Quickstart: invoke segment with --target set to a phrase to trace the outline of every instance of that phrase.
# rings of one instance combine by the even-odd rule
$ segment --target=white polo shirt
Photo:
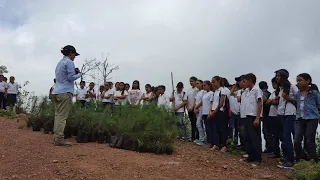
[[[236,94],[238,94],[238,92],[237,90],[234,94],[234,95],[229,94],[228,98],[229,100],[230,108],[233,114],[234,114],[238,115],[240,112],[240,104],[237,100],[237,98]]]
[[[262,93],[261,89],[254,87],[250,90],[248,88],[248,90],[245,96],[245,101],[247,104],[246,103],[245,114],[247,116],[257,116],[257,113],[258,99],[260,99],[262,103],[263,101],[262,97]],[[261,110],[260,116],[261,118],[263,113],[262,111],[264,110]]]
[[[170,104],[170,99],[168,95],[164,94],[163,95],[159,95],[158,100],[157,106],[158,104],[158,106],[162,106],[166,108],[169,108]]]
[[[17,94],[18,92],[19,85],[17,83],[13,83],[13,85],[10,81],[8,84],[7,82],[7,86],[8,90],[7,89],[8,94]]]
[[[0,81],[0,92],[4,93],[6,91],[4,90],[8,88],[8,87],[6,82],[2,81],[1,83]]]
[[[180,105],[184,102],[182,101],[187,101],[187,96],[185,92],[183,91],[182,90],[179,94],[176,90],[174,93],[175,103],[175,107],[181,106]],[[185,110],[185,106],[182,107],[175,112],[184,112]]]
[[[104,99],[103,97],[102,102],[112,103],[113,102],[113,98],[114,94],[115,93],[113,89],[111,89],[107,90],[104,94]],[[110,98],[106,98],[106,97],[110,96],[108,95],[111,95]],[[118,96],[121,96],[121,92],[120,95]]]
[[[207,115],[209,114],[211,101],[210,102],[211,97],[212,99],[213,93],[212,91],[206,92],[208,91],[204,91],[204,93],[202,99],[202,113],[203,115]]]
[[[276,117],[278,114],[278,106],[276,105],[271,105],[270,108],[269,115],[267,116],[272,117]],[[271,100],[275,99],[276,95],[275,97],[275,92],[274,92],[270,95],[269,99]]]
[[[279,98],[280,96],[278,107],[278,115],[296,115],[296,108],[292,103],[288,102],[282,97],[283,90],[280,86]],[[297,86],[295,85],[291,85],[289,93],[288,97],[289,96],[291,98],[295,98],[295,94],[297,94],[298,90]]]
[[[204,94],[204,90],[199,90],[201,91],[198,91],[195,97],[195,105],[197,106],[201,101]],[[199,109],[199,113],[201,116],[202,112],[202,106],[200,106]]]
[[[87,90],[86,88],[81,89],[83,88],[78,88],[76,92],[77,98],[77,100],[86,100]]]
[[[214,110],[219,106],[220,100],[220,95],[223,95],[227,96],[228,92],[224,87],[220,87],[219,89],[215,91],[213,96],[212,96],[210,100],[213,104],[212,106],[212,110]],[[220,111],[222,111],[225,109],[222,107],[221,106]],[[225,101],[223,105],[224,107],[225,103]]]
[[[240,108],[240,117],[242,118],[246,118],[245,112],[247,103],[246,101],[247,99],[245,97],[248,92],[248,89],[243,89],[245,90],[241,89],[243,90],[239,90],[237,96],[237,97],[241,97]]]
[[[115,100],[115,105],[126,105],[128,101],[127,102],[128,98],[124,98],[125,99],[121,99]],[[122,92],[123,91],[119,90],[114,92],[114,96],[119,96],[117,97],[122,96]],[[128,92],[125,90],[124,89],[123,95],[126,95],[126,97],[128,96]]]
[[[199,89],[195,87],[193,88],[192,88],[188,90],[186,95],[187,97],[188,103],[188,107],[186,108],[192,108],[193,104],[194,104],[195,98],[199,90],[197,90]]]

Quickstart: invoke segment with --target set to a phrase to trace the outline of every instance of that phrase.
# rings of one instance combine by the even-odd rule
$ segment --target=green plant
[[[6,117],[11,119],[15,118],[16,114],[12,109],[12,108],[7,109],[9,110],[0,109],[0,117]]]
[[[298,180],[316,180],[320,179],[320,164],[318,163],[303,161],[301,161],[294,166],[294,169],[287,172],[287,176],[291,179]]]

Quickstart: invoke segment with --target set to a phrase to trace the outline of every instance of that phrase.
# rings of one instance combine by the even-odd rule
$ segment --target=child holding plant
[[[302,149],[301,143],[303,139],[306,143],[306,150],[309,154],[312,159],[316,162],[320,161],[319,160],[316,150],[316,142],[315,142],[318,124],[318,120],[320,117],[319,113],[320,105],[320,98],[318,90],[313,89],[314,85],[312,83],[312,79],[310,75],[306,73],[302,73],[297,76],[297,85],[299,89],[296,95],[297,109],[297,114],[296,118],[297,118],[295,125],[295,132],[294,145],[296,156],[296,160],[299,161],[305,158],[305,155]]]
[[[89,85],[89,90],[87,92],[87,102],[94,102],[96,99],[96,94],[94,88],[95,85],[94,82],[91,82]]]

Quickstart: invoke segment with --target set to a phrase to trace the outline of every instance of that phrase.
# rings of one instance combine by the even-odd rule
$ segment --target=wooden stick
[[[174,97],[174,85],[173,78],[173,74],[171,71],[171,75],[172,89],[172,97]],[[173,108],[175,108],[175,101],[172,101]]]

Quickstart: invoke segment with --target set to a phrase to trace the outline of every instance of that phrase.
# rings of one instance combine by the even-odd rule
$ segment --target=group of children
[[[9,79],[9,82],[7,82],[7,78],[1,74],[0,75],[0,109],[7,109],[10,107],[12,107],[14,112],[16,110],[17,97],[19,85],[15,82],[15,79],[12,75]]]
[[[189,80],[191,88],[184,92],[184,84],[180,82],[176,85],[176,90],[168,95],[165,93],[166,87],[162,85],[153,88],[150,84],[145,84],[145,92],[141,91],[139,81],[135,80],[130,90],[130,85],[122,82],[117,82],[114,87],[112,82],[106,82],[104,86],[99,86],[99,92],[95,92],[95,84],[91,82],[88,89],[86,89],[84,80],[80,82],[80,86],[75,93],[76,100],[80,102],[84,106],[91,101],[101,101],[104,107],[128,104],[135,105],[140,104],[147,105],[151,102],[155,102],[158,106],[162,106],[166,108],[172,108],[179,119],[179,126],[183,133],[180,137],[181,140],[188,140],[202,146],[206,145],[212,150],[219,150],[223,152],[227,151],[228,145],[228,139],[233,139],[237,145],[237,148],[246,152],[243,161],[256,165],[261,162],[262,147],[261,126],[266,144],[264,153],[268,153],[269,158],[280,158],[280,163],[278,166],[282,168],[291,168],[295,162],[304,159],[311,159],[316,162],[319,161],[315,142],[319,116],[320,100],[319,92],[317,86],[312,83],[312,79],[310,75],[306,73],[299,74],[296,79],[297,83],[296,85],[289,83],[289,71],[282,69],[275,71],[275,77],[270,81],[274,90],[272,93],[268,92],[268,82],[262,81],[256,87],[256,76],[251,73],[235,78],[236,84],[229,84],[226,78],[215,76],[210,80],[203,81],[192,76]],[[187,138],[187,129],[184,120],[187,113],[190,120],[191,128],[191,137]],[[294,138],[292,141],[292,134]]]

